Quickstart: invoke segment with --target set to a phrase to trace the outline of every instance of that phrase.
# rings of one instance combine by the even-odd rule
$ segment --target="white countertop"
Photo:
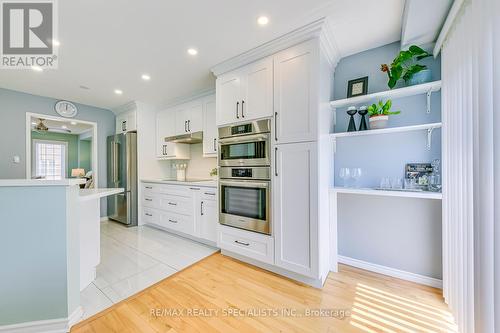
[[[195,179],[184,181],[171,180],[149,179],[142,179],[141,182],[148,183],[157,183],[162,184],[179,185],[190,186],[209,187],[216,188],[217,186],[217,181],[215,180],[211,180]]]
[[[83,184],[87,181],[84,179],[79,179],[73,178],[71,179],[56,180],[34,179],[0,179],[0,187],[23,187],[44,186],[71,186]]]
[[[85,201],[95,199],[97,199],[108,196],[124,192],[124,188],[95,188],[93,189],[80,189],[79,192],[80,197],[80,201]]]

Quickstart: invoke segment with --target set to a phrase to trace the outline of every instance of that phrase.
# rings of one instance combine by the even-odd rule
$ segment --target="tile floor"
[[[127,228],[117,223],[110,221],[101,223],[101,262],[97,269],[97,279],[81,292],[81,302],[84,312],[83,320],[132,295],[217,251],[217,249],[147,226]]]

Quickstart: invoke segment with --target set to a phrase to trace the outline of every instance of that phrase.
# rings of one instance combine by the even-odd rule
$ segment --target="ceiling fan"
[[[47,127],[44,123],[45,119],[39,118],[37,123],[34,126],[34,130],[39,133],[55,132],[68,133],[73,133],[69,129],[61,127],[62,128],[56,127]]]

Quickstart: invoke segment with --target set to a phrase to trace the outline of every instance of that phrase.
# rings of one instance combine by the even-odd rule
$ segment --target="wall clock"
[[[74,117],[76,116],[78,111],[76,106],[72,103],[68,101],[62,101],[64,100],[56,102],[55,107],[54,107],[56,112],[63,117],[70,118]]]

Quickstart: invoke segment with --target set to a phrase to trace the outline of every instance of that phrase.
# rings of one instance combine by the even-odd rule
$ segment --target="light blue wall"
[[[441,246],[441,201],[409,198],[397,198],[339,194],[338,209],[338,219],[339,255],[440,279],[442,275]],[[343,182],[338,175],[341,167],[362,167],[363,175],[359,182],[359,187],[379,187],[381,177],[404,177],[404,167],[407,162],[430,162],[435,158],[441,158],[441,130],[436,130],[433,134],[432,150],[428,151],[426,147],[427,139],[427,132],[423,131],[370,136],[339,138],[336,145],[335,162],[335,186],[342,186]],[[350,56],[341,60],[336,68],[334,82],[334,99],[346,99],[348,80],[369,76],[369,93],[387,90],[387,74],[380,72],[380,64],[386,63],[390,64],[400,49],[399,43],[393,43],[385,46]],[[441,122],[441,97],[439,92],[432,95],[432,114],[426,114],[426,96],[422,95],[393,100],[393,110],[401,110],[403,114],[390,117],[389,127]],[[348,124],[348,118],[345,108],[337,110],[336,132],[346,132]],[[433,72],[433,80],[440,80],[440,58],[424,60]],[[359,125],[358,114],[355,125]]]
[[[28,94],[24,93],[0,88],[0,122],[4,125],[0,134],[0,179],[4,178],[13,179],[26,178],[25,143],[26,137],[25,128],[26,124],[25,116],[26,112],[45,114],[54,116],[58,116],[54,109],[54,105],[57,101],[56,99]],[[109,110],[103,109],[81,104],[76,104],[78,108],[78,114],[74,119],[96,122],[98,127],[98,169],[99,187],[106,187],[106,167],[107,163],[106,152],[106,137],[115,133],[115,115]],[[106,200],[101,200],[101,215],[106,216]],[[20,156],[21,160],[21,164],[14,164],[12,160],[14,156]]]
[[[0,187],[0,269],[0,326],[16,323],[52,319],[64,318],[68,316],[67,288],[66,199],[66,187]]]

